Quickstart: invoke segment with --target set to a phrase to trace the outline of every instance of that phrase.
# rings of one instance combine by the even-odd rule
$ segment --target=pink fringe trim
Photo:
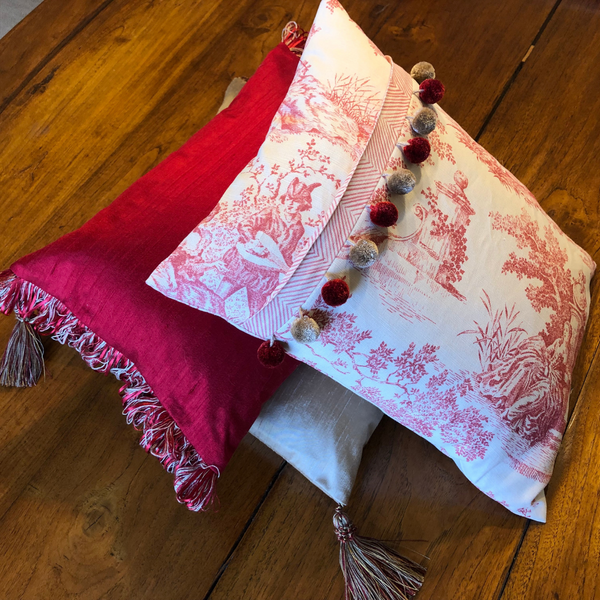
[[[19,278],[11,271],[0,272],[0,312],[8,315],[14,311],[21,319],[30,323],[38,333],[48,335],[62,344],[74,348],[92,369],[106,374],[110,372],[125,385],[120,388],[123,404],[123,411],[128,423],[144,433],[139,443],[147,452],[158,458],[165,469],[174,475],[174,484],[177,500],[193,511],[206,511],[218,502],[216,494],[216,481],[220,474],[216,466],[206,465],[170,415],[163,407],[142,375],[131,361],[100,338],[73,315],[65,305],[33,284]]]
[[[285,26],[282,32],[282,42],[294,53],[301,56],[308,37],[308,33],[298,26],[296,22],[292,21]]]

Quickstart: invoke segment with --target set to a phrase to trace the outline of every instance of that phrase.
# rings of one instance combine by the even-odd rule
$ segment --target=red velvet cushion
[[[134,363],[163,406],[173,418],[206,464],[222,469],[259,413],[261,407],[297,364],[288,356],[278,369],[267,369],[259,364],[256,354],[261,341],[241,332],[220,319],[166,298],[144,283],[151,272],[213,208],[235,177],[256,154],[293,78],[299,59],[282,43],[270,53],[230,107],[217,116],[177,151],[129,188],[110,205],[82,227],[41,250],[18,260],[11,268],[16,275],[58,299],[88,328]]]

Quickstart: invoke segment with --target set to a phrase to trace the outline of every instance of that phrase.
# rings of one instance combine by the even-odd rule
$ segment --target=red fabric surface
[[[256,154],[264,140],[270,124],[293,79],[298,58],[281,43],[270,53],[230,107],[218,115],[184,145],[128,189],[111,204],[78,230],[65,236],[43,249],[19,260],[11,267],[16,275],[33,283],[60,300],[91,330],[134,362],[161,402],[207,464],[223,468],[259,413],[261,406],[293,370],[297,363],[288,356],[277,370],[265,368],[257,360],[257,350],[261,342],[234,328],[221,319],[169,299],[144,283],[152,271],[213,208],[235,177]]]

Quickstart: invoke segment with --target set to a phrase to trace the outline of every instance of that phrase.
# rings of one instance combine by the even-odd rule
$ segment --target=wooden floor
[[[331,524],[333,503],[259,442],[246,438],[220,481],[221,510],[215,514],[192,514],[175,502],[170,476],[137,445],[137,437],[120,416],[117,382],[88,370],[73,350],[47,343],[48,380],[36,389],[0,390],[0,599],[318,600],[343,598],[343,582],[337,563],[337,545]],[[0,42],[0,267],[80,226],[210,119],[233,75],[250,75],[279,38],[288,19],[310,26],[318,0],[46,0]],[[533,191],[554,220],[600,263],[600,7],[597,0],[507,0],[483,3],[478,0],[346,0],[347,10],[381,49],[406,69],[419,60],[431,60],[448,90],[442,106]],[[548,523],[540,526],[512,514],[476,490],[448,459],[415,435],[385,418],[367,447],[349,510],[363,533],[386,539],[409,538],[432,562],[419,600],[589,600],[600,597],[600,312],[597,276],[594,282],[591,320],[575,371],[570,423],[548,492]],[[1,318],[0,340],[7,340],[13,319]]]

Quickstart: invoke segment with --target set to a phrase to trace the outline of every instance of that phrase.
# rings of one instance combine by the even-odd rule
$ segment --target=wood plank
[[[53,378],[31,390],[0,390],[0,467],[0,527],[5,558],[0,566],[0,585],[6,598],[43,598],[203,597],[282,460],[253,440],[247,439],[219,482],[221,512],[211,515],[192,514],[175,502],[171,477],[137,445],[138,433],[131,431],[120,414],[117,383],[90,371],[72,350],[48,342],[47,367]],[[269,49],[280,40],[280,30],[289,18],[286,7],[246,2],[231,6],[213,2],[170,3],[120,0],[111,4],[55,55],[0,116],[0,165],[0,205],[4,213],[0,262],[4,267],[20,255],[35,250],[85,222],[135,180],[188,138],[212,116],[233,73],[251,75]],[[0,338],[6,341],[13,323],[11,318],[0,320]],[[21,43],[17,29],[7,36],[8,45]],[[15,68],[12,79],[17,83],[21,75]]]
[[[497,597],[520,538],[524,522],[478,491],[458,470],[450,459],[438,452],[425,440],[385,417],[367,446],[356,486],[349,503],[348,511],[361,534],[388,540],[405,540],[400,544],[430,557],[430,569],[418,599],[487,598]],[[286,597],[286,590],[294,590],[295,597],[319,600],[343,597],[343,579],[338,562],[339,547],[331,522],[335,504],[290,467],[286,466],[209,599],[214,600],[245,598],[264,600]]]
[[[301,4],[244,3],[213,8],[213,4],[184,2],[175,8],[165,1],[150,3],[115,1],[47,64],[0,117],[0,133],[9,143],[0,153],[4,171],[0,176],[0,206],[8,221],[2,257],[3,264],[50,241],[87,220],[137,178],[183,142],[210,117],[232,75],[249,75],[269,48],[279,39],[279,29],[290,17],[309,24],[317,2]],[[112,409],[86,414],[68,431],[63,420],[80,413],[81,402],[115,400],[113,390],[94,393],[98,376],[81,369],[81,387],[59,387],[46,394],[39,426],[0,460],[0,468],[16,463],[22,471],[0,528],[20,541],[23,550],[11,545],[12,570],[0,572],[0,578],[28,597],[40,597],[42,581],[50,581],[52,597],[175,597],[202,597],[216,570],[278,465],[261,451],[244,448],[235,458],[242,466],[225,472],[234,482],[219,491],[224,503],[246,494],[249,502],[223,509],[204,530],[205,516],[183,514],[180,522],[167,476],[135,447],[133,436],[121,447],[126,428],[115,412],[83,461],[77,478],[64,466],[68,456],[81,456],[81,444],[97,426]],[[475,490],[450,462],[425,442],[388,421],[370,449],[350,510],[364,533],[389,538],[422,536],[432,559],[431,571],[421,597],[496,597],[522,531],[522,522]],[[411,3],[410,26],[390,30],[402,5],[373,6],[352,2],[348,11],[405,68],[423,57],[433,61],[450,89],[445,107],[474,133],[488,112],[553,4],[536,2],[531,9],[518,2],[481,12],[476,4],[447,3],[442,7]],[[296,585],[297,597],[339,597],[343,585],[336,564],[336,544],[331,527],[331,503],[287,467],[212,596],[217,597],[279,598]],[[8,420],[6,431],[23,429],[30,414],[20,413]],[[39,406],[39,390],[25,391],[19,400],[22,405]],[[65,539],[73,541],[63,563],[54,562],[53,548],[65,549]],[[249,471],[259,477],[250,488],[235,489],[239,477],[249,482]],[[466,54],[487,59],[481,70],[474,58],[466,70],[461,62]],[[29,480],[42,492],[31,512]],[[46,427],[44,419],[59,407],[65,412]],[[149,521],[156,525],[158,544],[145,527]],[[98,455],[115,468],[98,469]],[[61,348],[50,362],[53,369],[60,365]],[[193,557],[211,558],[200,570]],[[462,55],[448,51],[459,39]],[[139,475],[140,463],[122,457],[132,456],[145,459]],[[29,521],[41,510],[38,529]],[[60,445],[62,449],[46,463],[45,457]],[[421,54],[421,42],[432,50],[428,57]],[[501,35],[508,49],[497,49]],[[99,535],[92,543],[85,529]],[[15,398],[0,399],[3,408]],[[29,574],[33,583],[22,588]],[[40,445],[31,450],[32,438]],[[109,553],[117,546],[116,559]]]
[[[60,391],[65,392],[64,407],[78,406],[68,414],[58,405],[61,414],[54,418],[59,443],[48,452],[46,440],[37,437],[48,434],[49,427],[41,428],[34,415],[26,420],[11,442],[20,451],[12,456],[12,462],[24,463],[23,453],[35,459],[36,472],[0,520],[3,559],[0,563],[0,579],[3,598],[29,600],[44,598],[118,599],[127,598],[195,598],[204,596],[232,545],[281,462],[280,458],[248,437],[242,444],[243,451],[236,455],[219,482],[221,509],[217,513],[198,515],[175,503],[171,479],[153,457],[147,456],[138,446],[138,435],[126,424],[120,412],[116,381],[96,374],[89,378],[87,368],[80,360],[61,373],[61,390],[50,384],[34,398],[29,398],[31,414],[36,412],[35,401],[40,405]],[[11,475],[9,457],[2,460],[3,484],[7,484]],[[42,418],[48,412],[45,406],[37,415]]]
[[[21,21],[35,8],[40,4],[41,0],[4,0],[2,4],[0,4],[0,38],[4,36]]]
[[[401,66],[408,70],[418,61],[425,60],[435,65],[437,77],[448,87],[442,103],[445,110],[454,118],[475,138],[505,87],[510,81],[538,32],[551,12],[556,0],[536,0],[532,2],[513,1],[482,4],[476,0],[446,0],[442,2],[422,2],[418,0],[408,0],[389,7],[383,26],[373,40]],[[383,7],[373,7],[373,13]]]
[[[44,2],[29,14],[7,35],[0,39],[0,113],[23,87],[64,45],[68,43],[96,17],[113,0],[66,0],[62,2],[49,1]]]
[[[600,150],[600,124],[595,116],[600,108],[600,73],[595,67],[600,59],[600,18],[595,1],[577,2],[567,0],[560,5],[553,19],[481,140],[483,144],[495,146],[498,157],[536,193],[542,205],[568,234],[600,263],[600,173],[597,168],[597,157]],[[598,441],[600,418],[598,395],[600,391],[600,356],[597,349],[600,336],[599,276],[595,276],[592,288],[593,298],[589,325],[574,375],[572,405],[577,401],[557,461],[554,475],[548,487],[549,512],[546,525],[532,523],[528,529],[502,596],[503,600],[553,599],[574,598],[589,600],[600,596],[600,506],[598,492],[600,445]],[[519,160],[519,156],[530,156],[529,160]],[[580,63],[571,59],[575,56],[581,57]]]

